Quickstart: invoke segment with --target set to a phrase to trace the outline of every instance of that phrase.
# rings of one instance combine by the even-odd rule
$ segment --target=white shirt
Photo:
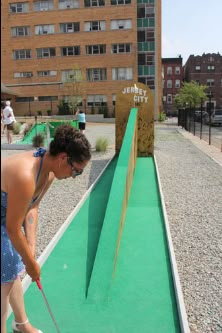
[[[7,125],[13,123],[11,122],[15,122],[15,118],[14,115],[13,110],[10,106],[6,106],[3,110],[3,120],[4,124],[6,124]]]

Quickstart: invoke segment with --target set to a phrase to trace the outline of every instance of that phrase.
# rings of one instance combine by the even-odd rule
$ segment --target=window
[[[21,13],[28,12],[29,10],[29,4],[25,2],[21,3],[13,3],[9,4],[9,9],[11,13]]]
[[[37,25],[39,26],[35,26],[35,34],[37,35],[50,34],[54,34],[54,25]]]
[[[17,60],[20,59],[30,59],[31,57],[31,50],[29,49],[25,50],[27,49],[22,49],[24,50],[17,50],[13,51],[13,59]]]
[[[79,8],[79,0],[59,0],[58,7],[60,9],[66,9],[75,8]]]
[[[56,76],[57,75],[57,71],[51,70],[47,70],[45,71],[37,71],[37,76],[41,77],[50,76]]]
[[[91,69],[87,69],[86,71],[87,77],[87,81],[103,81],[107,80],[107,77],[106,68],[93,68]]]
[[[178,66],[176,67],[175,68],[175,73],[176,75],[180,74],[180,67]]]
[[[71,46],[67,47],[61,47],[61,56],[73,56],[80,55],[80,46]]]
[[[167,67],[167,75],[172,75],[172,67]]]
[[[58,96],[39,96],[38,99],[40,101],[54,101],[58,100]]]
[[[155,21],[154,17],[149,17],[145,18],[138,18],[137,20],[137,24],[138,28],[147,28],[154,27],[155,25]]]
[[[126,43],[128,44],[112,44],[111,48],[111,52],[114,53],[131,53],[132,51],[132,44]]]
[[[11,34],[13,37],[26,36],[30,35],[30,27],[28,26],[21,26],[19,27],[12,27],[11,30]]]
[[[149,15],[156,13],[155,12],[154,7],[145,7],[145,11],[146,17]]]
[[[34,76],[33,75],[33,73],[31,72],[15,72],[14,74],[14,78],[26,78]]]
[[[105,6],[105,0],[84,0],[85,7],[94,7]]]
[[[132,80],[133,76],[132,75],[132,68],[112,68],[112,80]]]
[[[111,20],[111,30],[127,29],[132,29],[132,20],[130,19],[126,19],[128,20]]]
[[[145,31],[144,30],[142,31],[137,31],[137,38],[138,42],[145,42]]]
[[[80,23],[78,22],[72,22],[70,23],[61,23],[60,26],[60,32],[63,33],[71,33],[80,31]]]
[[[207,86],[214,86],[214,79],[207,79]]]
[[[37,54],[37,58],[43,58],[52,57],[56,56],[56,49],[54,48],[38,48],[37,50],[36,48]]]
[[[145,7],[138,7],[137,10],[137,18],[145,18]]]
[[[131,0],[112,0],[110,1],[111,5],[122,5],[131,4]]]
[[[34,11],[44,11],[53,10],[54,8],[53,0],[42,0],[38,1],[35,1],[34,4]]]
[[[208,72],[214,72],[215,70],[215,66],[213,65],[208,65],[207,68]]]
[[[196,65],[195,68],[196,71],[200,71],[201,69],[200,65]]]
[[[167,80],[167,88],[172,88],[172,80]]]
[[[80,69],[75,69],[71,70],[62,70],[62,81],[65,82],[69,81],[76,82],[81,82],[82,80],[82,74]]]
[[[84,26],[84,30],[87,31],[104,31],[105,29],[105,21],[93,21],[89,22],[85,22]]]
[[[107,104],[107,97],[104,95],[88,95],[87,98],[87,106],[103,106]]]
[[[34,101],[34,97],[16,97],[15,100],[17,102],[33,102]]]
[[[169,94],[167,96],[167,102],[168,104],[172,104],[172,96],[173,95]]]
[[[175,88],[180,88],[180,80],[175,80]]]
[[[155,56],[151,54],[152,55],[146,55],[146,64],[149,65],[155,65]]]
[[[105,54],[106,52],[106,45],[102,44],[100,45],[87,45],[86,48],[86,53],[87,55],[100,54]]]

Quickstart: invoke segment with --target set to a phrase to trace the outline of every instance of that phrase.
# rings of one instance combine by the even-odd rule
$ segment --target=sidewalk
[[[169,127],[176,128],[179,133],[183,135],[186,139],[190,140],[197,148],[204,152],[204,153],[210,157],[221,166],[222,166],[222,153],[219,149],[212,145],[209,145],[206,141],[202,140],[198,137],[187,131],[179,126],[177,126],[177,118],[169,118],[163,123],[155,123],[155,126],[160,127]]]

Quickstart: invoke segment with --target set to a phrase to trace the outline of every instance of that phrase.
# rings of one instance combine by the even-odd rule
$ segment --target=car
[[[222,125],[222,110],[216,110],[212,112],[211,119],[211,125],[220,125],[218,126]],[[209,120],[210,120],[208,112],[205,118],[205,123],[208,124],[209,124]]]
[[[202,110],[203,111],[199,110],[196,110],[195,113],[195,121],[200,122],[201,120],[201,111],[202,113],[202,121],[203,121],[206,115],[206,112]]]

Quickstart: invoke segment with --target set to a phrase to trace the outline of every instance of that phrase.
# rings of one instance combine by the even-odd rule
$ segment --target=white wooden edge
[[[58,242],[61,238],[68,227],[84,203],[87,198],[94,188],[109,165],[115,156],[115,154],[112,159],[108,161],[104,168],[100,173],[96,179],[86,192],[84,194],[81,199],[62,225],[49,243],[44,250],[37,260],[37,261],[41,267],[45,262],[55,247]],[[28,288],[32,282],[32,281],[29,275],[27,274],[22,281],[23,294],[24,293],[25,293]],[[9,306],[8,316],[7,319],[9,317],[12,311],[11,306]]]
[[[181,330],[181,333],[190,333],[190,330],[187,317],[184,300],[178,272],[176,260],[173,245],[169,224],[167,213],[165,205],[165,202],[163,193],[159,174],[158,167],[156,159],[154,154],[154,159],[159,189],[161,200],[161,204],[163,212],[164,218],[164,222],[166,233],[169,252],[172,272],[175,291],[177,303],[179,317]]]

